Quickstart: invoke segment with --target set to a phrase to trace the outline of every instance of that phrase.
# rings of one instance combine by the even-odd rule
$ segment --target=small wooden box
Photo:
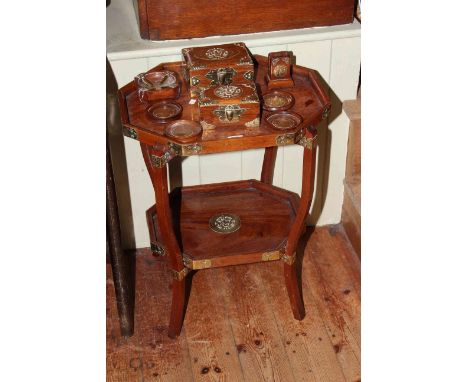
[[[254,62],[247,48],[243,42],[211,46],[195,47],[182,49],[182,54],[185,65],[185,76],[190,86],[191,92],[191,97],[197,97],[202,90],[210,87],[233,84],[251,83],[254,78]]]
[[[250,84],[228,85],[224,85],[217,87],[213,87],[203,90],[199,100],[200,120],[204,129],[212,129],[217,126],[244,125],[247,127],[258,127],[260,120],[260,104],[256,89],[255,84]]]

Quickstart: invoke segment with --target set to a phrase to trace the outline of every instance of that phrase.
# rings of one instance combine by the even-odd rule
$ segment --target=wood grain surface
[[[354,0],[305,0],[298,2],[275,0],[267,0],[260,2],[248,0],[224,0],[214,3],[208,0],[199,0],[195,2],[188,0],[171,1],[167,0],[134,0],[141,37],[145,39],[157,40],[176,39],[260,32],[350,23],[353,19]]]
[[[182,332],[177,339],[167,337],[171,295],[170,285],[171,279],[164,257],[154,258],[149,249],[137,250],[136,261],[135,335],[128,339],[120,337],[114,289],[109,264],[107,280],[107,382],[158,381],[247,381],[251,382],[276,381],[360,382],[360,264],[341,226],[319,227],[304,236],[310,238],[299,243],[298,252],[303,252],[302,282],[306,315],[303,321],[295,320],[290,310],[286,288],[284,284],[282,262],[276,262],[210,269],[194,273],[191,295]]]

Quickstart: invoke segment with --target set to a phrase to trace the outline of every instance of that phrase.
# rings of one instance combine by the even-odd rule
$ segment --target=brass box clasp
[[[213,110],[213,113],[217,116],[218,116],[220,121],[223,122],[235,122],[239,120],[239,118],[246,110],[245,108],[241,108],[240,105],[222,105],[217,109]]]

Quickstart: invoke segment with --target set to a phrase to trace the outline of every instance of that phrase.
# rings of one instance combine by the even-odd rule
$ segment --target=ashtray
[[[272,114],[265,119],[274,129],[281,130],[288,130],[293,129],[300,125],[303,121],[302,117],[298,114],[293,112],[283,112],[285,111]]]
[[[154,71],[156,72],[141,73],[135,77],[135,82],[138,87],[138,94],[141,102],[150,102],[163,99],[179,98],[180,90],[180,82],[176,73],[171,71]]]
[[[152,119],[160,123],[166,123],[172,121],[176,119],[181,115],[182,111],[182,106],[176,102],[172,101],[161,101],[150,106],[147,110]]]
[[[191,142],[196,141],[198,136],[202,133],[202,129],[201,125],[197,122],[190,120],[179,120],[173,122],[165,128],[165,133],[168,137],[176,139],[182,142]]]
[[[278,90],[274,90],[268,92],[263,95],[263,109],[270,111],[282,111],[286,110],[290,108],[294,105],[294,96],[290,93]]]

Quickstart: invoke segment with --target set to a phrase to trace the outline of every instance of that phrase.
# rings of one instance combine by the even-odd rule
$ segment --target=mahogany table
[[[194,142],[186,144],[164,135],[165,124],[155,122],[146,111],[147,105],[140,102],[134,81],[119,89],[119,102],[124,134],[140,142],[143,155],[155,192],[156,204],[147,211],[147,217],[153,254],[160,256],[166,256],[173,274],[172,303],[169,327],[169,337],[176,337],[181,331],[188,295],[188,283],[186,277],[191,271],[209,268],[276,260],[283,260],[285,281],[294,317],[299,320],[304,319],[305,311],[298,276],[296,257],[296,247],[305,227],[305,222],[312,200],[315,172],[317,133],[314,126],[327,116],[331,106],[328,95],[320,83],[318,74],[314,70],[294,65],[293,72],[294,88],[284,89],[295,97],[295,103],[290,110],[303,116],[303,122],[293,130],[279,131],[271,128],[265,120],[266,113],[262,114],[259,126],[218,127],[206,131]],[[167,163],[176,156],[201,155],[265,147],[265,152],[260,180],[246,180],[177,188],[169,193],[167,177]],[[272,185],[274,166],[278,146],[298,144],[304,146],[301,196]],[[187,86],[184,82],[177,102],[183,106],[181,119],[198,120],[197,106],[191,103]],[[254,55],[258,65],[255,79],[260,97],[268,90],[264,78],[267,71],[267,57]],[[149,71],[168,70],[176,72],[183,78],[181,61],[161,64]]]

